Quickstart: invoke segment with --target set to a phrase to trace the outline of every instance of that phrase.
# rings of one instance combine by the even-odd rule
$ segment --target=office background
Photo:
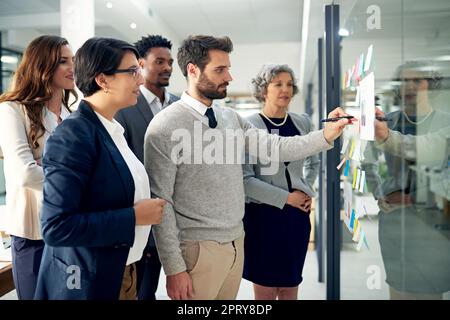
[[[448,113],[450,61],[450,2],[446,0],[342,0],[338,1],[308,0],[103,0],[1,0],[0,5],[1,92],[7,90],[24,48],[34,38],[42,34],[58,34],[67,37],[75,50],[84,39],[79,35],[116,37],[133,43],[145,34],[161,34],[174,42],[172,53],[174,57],[181,41],[190,34],[228,35],[233,40],[234,50],[231,56],[231,72],[234,78],[229,87],[228,96],[222,103],[245,115],[257,111],[260,107],[251,96],[250,81],[264,63],[286,63],[292,67],[299,81],[300,92],[291,103],[291,112],[309,112],[317,128],[321,119],[332,106],[341,105],[348,110],[357,112],[359,106],[355,103],[357,82],[349,86],[342,84],[345,73],[355,65],[362,54],[367,58],[368,47],[373,46],[371,69],[375,76],[375,92],[378,104],[387,112],[402,109],[402,103],[394,98],[400,84],[394,75],[397,67],[408,61],[421,61],[441,75],[441,86],[431,100],[435,109]],[[360,220],[364,227],[367,243],[359,250],[344,222],[343,215],[344,204],[343,192],[345,181],[341,172],[334,169],[342,158],[340,145],[326,155],[322,155],[322,174],[316,186],[321,192],[321,201],[315,201],[314,224],[314,237],[307,259],[299,295],[300,299],[389,299],[390,293],[380,246],[378,204],[369,188],[351,194],[353,203],[364,201],[366,210]],[[423,176],[425,212],[439,217],[431,223],[423,222],[417,231],[440,237],[446,245],[450,240],[450,232],[448,228],[449,170],[446,166],[437,176]],[[172,75],[169,90],[179,95],[187,85],[177,65]],[[252,299],[251,286],[244,282],[238,298]],[[0,206],[4,201],[4,178],[0,171]],[[160,298],[165,298],[164,281],[160,281]],[[348,132],[342,140],[357,137],[357,132]],[[436,145],[445,156],[446,146]],[[406,231],[400,229],[395,231],[402,238]],[[398,256],[398,264],[406,262]],[[427,283],[427,274],[422,276]]]

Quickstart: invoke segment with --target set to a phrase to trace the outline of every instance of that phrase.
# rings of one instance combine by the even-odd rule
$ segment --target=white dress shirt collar
[[[60,119],[65,120],[70,114],[70,113],[67,108],[63,105],[61,105]],[[56,114],[49,110],[47,106],[44,106],[44,117],[49,117],[54,118],[55,122],[56,121],[58,120]]]
[[[192,97],[191,97],[186,91],[182,93],[181,100],[198,112],[200,115],[205,116],[205,114],[208,108],[209,107],[196,99]]]
[[[100,114],[98,112],[94,111],[97,116],[111,137],[115,137],[118,135],[123,135],[124,131],[124,128],[114,119],[111,121],[104,117]]]
[[[58,125],[58,118],[56,114],[49,110],[47,106],[44,106],[43,113],[44,122],[44,126],[46,130],[49,134],[53,133],[54,131]],[[69,110],[63,105],[61,105],[61,111],[60,116],[61,120],[65,120],[70,114]]]
[[[148,103],[150,105],[155,102],[155,100],[156,98],[161,105],[161,102],[157,96],[147,88],[143,85],[140,85],[140,90],[144,97]],[[164,100],[163,107],[167,106],[169,104],[170,96],[170,95],[167,89],[165,88],[163,88],[164,92]]]

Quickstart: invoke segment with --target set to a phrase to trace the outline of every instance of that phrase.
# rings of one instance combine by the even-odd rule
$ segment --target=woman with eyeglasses
[[[120,40],[105,38],[91,38],[77,52],[75,59],[75,74],[76,84],[85,97],[80,103],[78,110],[57,129],[49,140],[43,160],[45,178],[43,205],[41,215],[42,234],[45,244],[35,298],[42,299],[136,299],[136,271],[134,263],[140,260],[149,235],[151,225],[160,223],[165,200],[150,199],[150,187],[145,168],[129,148],[123,135],[124,130],[118,122],[113,119],[117,111],[136,103],[140,85],[143,81],[138,64],[138,51],[130,44]]]
[[[0,157],[3,153],[6,185],[6,207],[4,221],[4,229],[12,238],[12,255],[13,277],[18,299],[33,300],[44,245],[41,234],[39,221],[44,175],[41,163],[44,147],[48,138],[61,121],[70,114],[69,100],[76,96],[74,89],[72,52],[66,39],[57,36],[45,35],[33,40],[28,46],[13,79],[11,90],[0,96]]]

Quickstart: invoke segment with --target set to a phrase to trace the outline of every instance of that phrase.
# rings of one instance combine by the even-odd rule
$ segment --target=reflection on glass
[[[437,101],[444,101],[437,98],[442,91],[442,77],[435,66],[429,63],[415,61],[405,63],[398,67],[394,79],[399,85],[395,91],[394,103],[401,108],[386,115],[392,121],[382,124],[389,127],[389,138],[383,143],[372,143],[366,149],[363,167],[366,171],[367,180],[369,188],[377,200],[380,209],[378,234],[382,257],[391,299],[442,299],[442,294],[450,290],[450,217],[448,213],[448,205],[450,191],[432,187],[442,182],[442,178],[449,173],[448,143],[450,135],[450,117],[448,105],[435,105]]]

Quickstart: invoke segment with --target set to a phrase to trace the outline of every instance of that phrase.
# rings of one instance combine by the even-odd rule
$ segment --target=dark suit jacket
[[[115,118],[125,129],[124,135],[130,148],[136,156],[142,163],[144,162],[143,155],[144,141],[145,133],[150,122],[154,116],[147,101],[141,92],[135,105],[121,110],[116,114]],[[180,99],[177,96],[170,94],[169,105]]]
[[[144,139],[147,128],[154,115],[147,101],[141,92],[138,97],[136,105],[121,110],[116,114],[115,119],[124,127],[124,135],[129,147],[140,161],[144,164]],[[151,231],[149,238],[148,246],[155,247],[155,242]],[[170,94],[169,105],[180,99],[177,96]]]
[[[46,244],[44,249],[35,297],[37,299],[118,299],[127,257],[135,237],[134,190],[134,181],[126,163],[110,136],[87,102],[81,101],[78,110],[58,126],[46,144],[43,160],[45,179],[43,190],[44,196],[41,218],[42,235]]]

